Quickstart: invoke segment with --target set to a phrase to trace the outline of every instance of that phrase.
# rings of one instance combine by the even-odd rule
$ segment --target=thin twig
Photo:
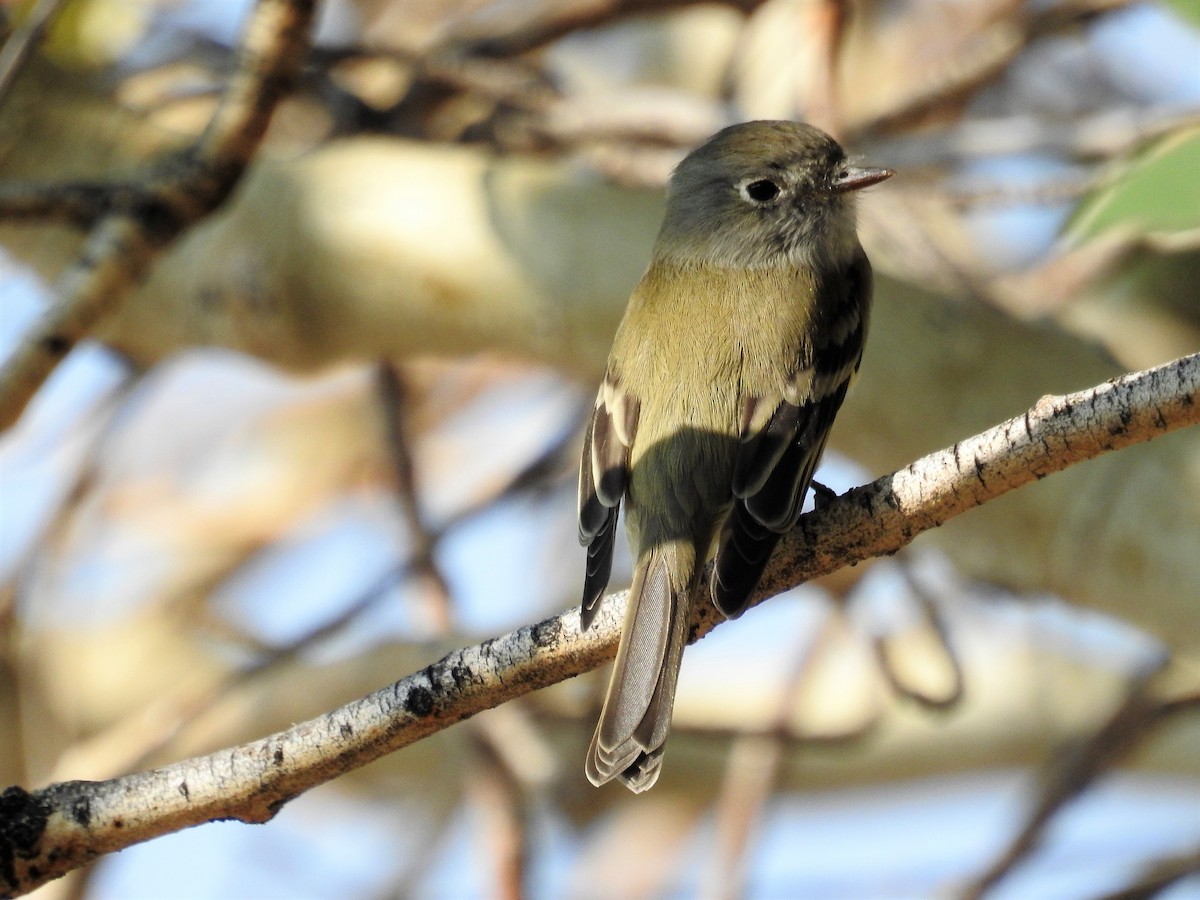
[[[385,419],[386,437],[395,485],[395,498],[399,514],[407,530],[411,544],[411,564],[415,569],[414,573],[429,588],[437,631],[444,634],[450,631],[454,616],[448,581],[434,559],[440,535],[428,526],[420,509],[415,466],[413,458],[409,402],[401,375],[394,363],[385,360],[379,364],[377,372],[381,411]]]

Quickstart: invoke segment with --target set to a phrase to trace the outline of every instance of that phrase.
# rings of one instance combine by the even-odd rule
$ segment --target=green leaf
[[[1167,5],[1177,14],[1183,19],[1194,27],[1200,28],[1200,0],[1168,0]]]
[[[1075,215],[1069,230],[1076,239],[1084,239],[1115,228],[1131,229],[1138,233],[1175,233],[1200,229],[1200,135],[1200,127],[1168,136],[1132,163],[1116,180],[1085,201]]]

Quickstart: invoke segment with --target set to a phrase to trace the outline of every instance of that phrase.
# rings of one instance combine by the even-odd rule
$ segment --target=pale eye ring
[[[769,204],[777,198],[782,190],[778,183],[769,179],[757,179],[741,185],[741,193],[744,198],[756,204],[761,205]]]

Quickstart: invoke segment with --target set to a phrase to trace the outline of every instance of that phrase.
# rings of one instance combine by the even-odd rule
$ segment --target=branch
[[[492,707],[597,667],[615,654],[625,593],[610,595],[591,630],[581,634],[575,608],[498,638],[453,652],[419,672],[327,714],[261,740],[161,768],[100,782],[63,782],[31,793],[14,786],[0,795],[0,892],[25,893],[99,856],[180,829],[216,819],[264,823],[296,795]],[[1039,400],[1028,412],[848,493],[805,517],[783,541],[753,598],[753,604],[804,582],[874,556],[894,553],[922,532],[1027,483],[1071,465],[1200,422],[1200,352],[1150,370],[1127,375],[1082,392]],[[697,640],[717,625],[720,617],[709,603],[696,603],[691,638]]]
[[[0,184],[0,219],[7,222],[34,221],[58,221],[83,229],[93,228],[106,217],[121,209],[128,209],[145,189],[136,184],[124,184],[97,182],[62,182],[51,184]]]
[[[265,133],[273,109],[297,71],[308,44],[307,38],[316,0],[259,0],[246,30],[237,71],[211,122],[193,147],[181,155],[173,157],[143,185],[132,191],[127,184],[113,186],[112,209],[97,220],[76,261],[60,276],[56,302],[0,370],[0,430],[10,427],[62,358],[106,316],[115,312],[161,251],[189,227],[222,204],[240,178]],[[95,189],[67,188],[55,196],[68,207],[58,212],[64,216],[86,216],[87,208],[98,209],[106,205],[95,198]],[[12,209],[29,213],[34,206],[28,197],[7,200]]]
[[[512,15],[512,7],[503,7],[501,15],[509,15],[508,21],[502,20],[492,8],[486,8],[476,18],[483,20],[483,35],[473,40],[469,37],[457,42],[464,53],[498,57],[513,56],[530,52],[576,31],[600,26],[637,13],[658,13],[674,8],[696,5],[704,0],[592,0],[588,2],[534,4],[517,6],[518,14]],[[717,0],[747,14],[762,4],[763,0]]]
[[[1195,693],[1173,698],[1164,698],[1160,687],[1154,685],[1154,678],[1162,669],[1154,668],[1135,680],[1127,697],[1100,728],[1086,739],[1067,744],[1044,771],[1034,805],[1015,837],[984,873],[965,886],[959,895],[965,900],[981,900],[1012,872],[1044,839],[1048,825],[1068,803],[1080,795],[1102,775],[1139,747],[1144,747],[1153,734],[1169,719],[1180,714],[1200,712],[1200,694]]]
[[[62,0],[37,0],[30,9],[28,3],[22,18],[0,48],[0,104],[6,98],[14,80],[21,67],[62,4]]]
[[[1047,8],[1003,17],[976,35],[976,39],[954,58],[940,65],[924,83],[915,85],[907,99],[867,121],[856,124],[855,133],[884,132],[910,124],[933,112],[955,106],[1006,68],[1034,41],[1080,27],[1098,17],[1131,5],[1131,0],[1070,0]]]

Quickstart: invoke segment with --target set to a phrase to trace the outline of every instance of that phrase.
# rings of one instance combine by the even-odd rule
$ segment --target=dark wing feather
[[[598,609],[598,603],[609,581],[615,544],[620,504],[628,482],[630,450],[637,425],[639,402],[621,391],[618,377],[610,371],[600,388],[593,413],[586,432],[579,474],[578,509],[579,540],[588,550],[581,613],[581,627],[587,630]]]
[[[817,298],[817,320],[822,327],[809,346],[799,348],[796,370],[786,384],[782,385],[772,408],[767,398],[744,397],[742,408],[742,436],[733,472],[733,506],[725,522],[717,551],[712,587],[713,603],[729,618],[741,614],[766,565],[774,546],[800,515],[806,493],[824,449],[830,428],[861,360],[871,289],[871,269],[862,252],[841,276],[828,281]]]

